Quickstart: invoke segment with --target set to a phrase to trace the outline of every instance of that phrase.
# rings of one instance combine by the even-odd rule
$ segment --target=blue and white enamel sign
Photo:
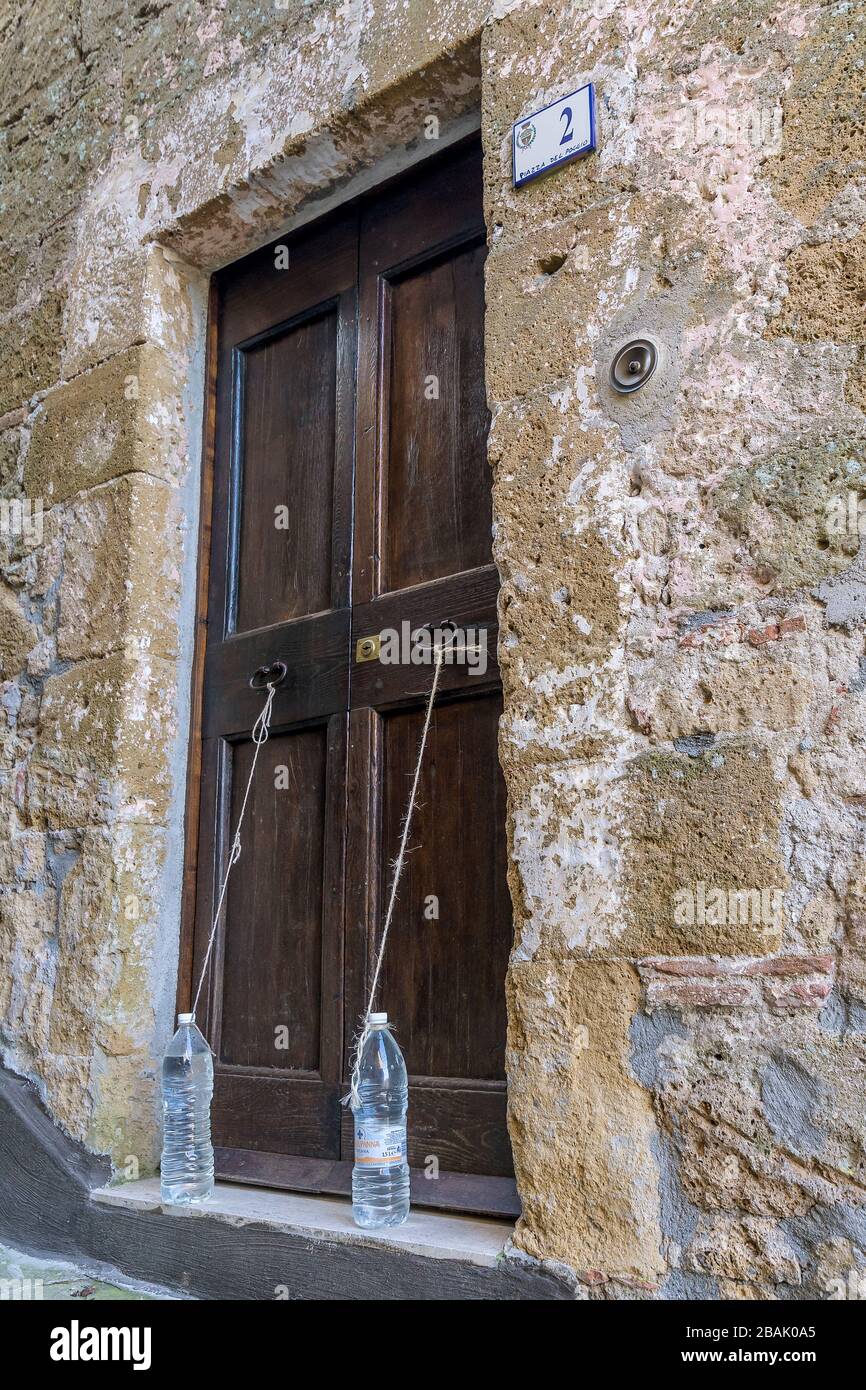
[[[565,162],[596,150],[596,139],[593,83],[587,85],[514,123],[512,134],[513,160],[513,184],[518,187]]]

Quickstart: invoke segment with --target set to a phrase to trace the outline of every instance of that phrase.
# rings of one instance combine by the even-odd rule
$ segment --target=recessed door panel
[[[310,730],[272,737],[262,749],[246,812],[242,853],[231,878],[227,900],[219,1057],[227,1064],[319,1072],[322,993],[323,882],[326,826],[327,735],[324,726]],[[236,826],[255,746],[248,740],[227,748],[231,761],[230,826]]]
[[[461,247],[387,281],[390,385],[383,450],[383,590],[394,590],[477,567],[491,561],[491,495],[486,450],[488,421],[483,366],[484,242]]]
[[[504,1081],[505,978],[512,933],[512,912],[507,888],[504,838],[505,790],[497,755],[497,731],[502,699],[498,693],[444,704],[434,711],[411,835],[412,851],[407,859],[383,970],[380,997],[394,1016],[411,1077]],[[400,832],[423,723],[423,708],[385,714],[383,739],[382,880],[389,881],[389,863]]]
[[[239,471],[237,589],[235,631],[244,632],[330,608],[331,595],[333,505],[336,428],[336,387],[337,313],[334,307],[237,353],[237,406],[240,416],[237,466]]]

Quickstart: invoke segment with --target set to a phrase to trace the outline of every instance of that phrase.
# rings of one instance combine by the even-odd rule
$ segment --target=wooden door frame
[[[190,716],[185,793],[184,846],[176,1012],[188,1011],[192,1004],[201,805],[204,696],[214,505],[217,420],[218,314],[218,271],[209,280],[205,350],[205,395],[202,426],[202,452],[197,559],[195,635],[190,685]],[[280,1183],[299,1191],[345,1196],[351,1195],[351,1171],[345,1161],[313,1158],[258,1150],[220,1150],[223,1169],[231,1171],[231,1180],[265,1187]],[[441,1174],[435,1184],[421,1184],[413,1170],[412,1204],[515,1218],[521,1212],[515,1179],[463,1173]],[[480,140],[475,132],[348,199],[340,210],[387,191],[392,186]],[[302,226],[307,232],[338,210],[334,208]],[[452,682],[454,676],[446,666],[443,676],[443,693]],[[369,608],[387,607],[387,595],[371,601]],[[499,578],[491,564],[486,572],[498,590]],[[495,610],[483,625],[496,628]],[[353,765],[349,763],[346,786],[351,790]],[[370,716],[370,738],[374,738],[374,719]],[[369,806],[369,814],[378,816],[378,806]],[[492,670],[499,674],[494,652]]]

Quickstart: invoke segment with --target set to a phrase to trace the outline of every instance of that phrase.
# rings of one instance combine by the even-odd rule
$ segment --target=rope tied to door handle
[[[252,728],[251,737],[255,750],[232,842],[213,917],[198,983],[191,1010],[194,1019],[196,1009],[206,975],[232,870],[242,852],[241,834],[260,752],[269,737],[273,705],[277,686],[285,679],[287,668],[284,662],[275,662],[269,667],[260,667],[249,680],[251,689],[267,691],[265,703]]]
[[[448,645],[439,644],[433,647],[434,673],[426,705],[425,715],[407,807],[403,817],[400,843],[394,866],[387,907],[366,1006],[353,1051],[349,1093],[341,1100],[355,1111],[360,1107],[360,1062],[364,1046],[370,1033],[370,1019],[380,978],[388,936],[392,925],[397,896],[406,860],[409,836],[416,806],[421,773],[432,719],[433,709],[447,653],[454,647],[458,628],[450,620],[439,627],[452,629]],[[250,733],[255,748],[236,826],[214,913],[191,1012],[194,1018],[215,941],[232,871],[242,852],[241,834],[261,749],[269,738],[273,705],[277,687],[286,678],[287,668],[284,662],[275,662],[269,667],[260,667],[249,680],[250,688],[267,692],[264,705]],[[462,644],[464,652],[483,650]]]
[[[402,830],[398,852],[394,865],[387,907],[365,1010],[353,1049],[349,1092],[340,1102],[357,1112],[361,1106],[359,1089],[361,1059],[364,1047],[371,1031],[370,1022],[382,967],[388,936],[391,928],[398,891],[406,859],[409,835],[416,805],[421,772],[430,728],[434,704],[446,655],[456,641],[457,625],[449,620],[440,626],[453,629],[447,646],[440,644],[433,647],[434,673],[427,701],[425,715],[407,807],[402,820]],[[463,651],[478,651],[479,647],[470,647],[463,645]]]

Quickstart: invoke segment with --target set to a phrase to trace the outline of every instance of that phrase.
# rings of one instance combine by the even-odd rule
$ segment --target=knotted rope
[[[455,642],[456,630],[446,648],[441,643],[433,648],[434,670],[407,808],[404,814],[399,848],[394,867],[387,907],[365,1011],[361,1020],[361,1027],[354,1046],[349,1094],[340,1102],[357,1112],[361,1105],[359,1090],[361,1060],[364,1047],[371,1031],[370,1020],[397,898],[398,891],[404,867],[410,830],[416,804],[421,771],[431,722],[433,708],[446,655]],[[464,651],[478,649],[463,646]]]
[[[267,694],[264,706],[253,727],[251,735],[255,750],[225,872],[217,901],[197,988],[192,1005],[193,1020],[208,967],[226,894],[231,872],[241,853],[241,832],[246,812],[259,755],[262,747],[269,737],[271,717],[277,682],[271,681],[266,684]]]

